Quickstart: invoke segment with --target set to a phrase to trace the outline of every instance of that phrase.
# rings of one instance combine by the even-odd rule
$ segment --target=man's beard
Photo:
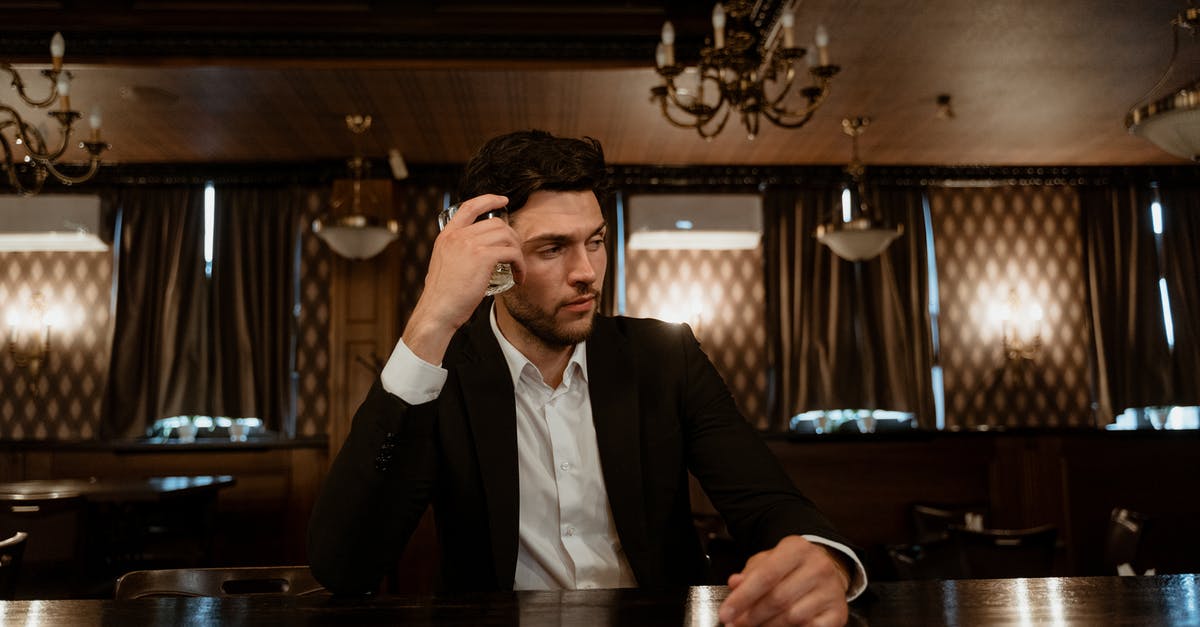
[[[549,347],[563,348],[572,346],[587,339],[591,334],[595,313],[594,309],[588,316],[578,322],[586,322],[586,325],[569,328],[562,327],[556,322],[557,304],[554,311],[547,312],[524,298],[523,294],[514,289],[505,294],[500,295],[510,315],[536,338]],[[595,292],[589,290],[580,290],[580,296]]]

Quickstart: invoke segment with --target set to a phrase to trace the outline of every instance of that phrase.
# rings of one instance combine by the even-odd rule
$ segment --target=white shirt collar
[[[492,331],[498,342],[505,359],[513,381],[515,389],[524,370],[529,369],[535,380],[542,380],[541,373],[534,364],[504,337],[497,324],[495,303],[493,302],[489,315],[489,320]],[[586,340],[576,344],[564,373],[563,383],[570,388],[576,369],[585,384],[588,380],[586,353]]]

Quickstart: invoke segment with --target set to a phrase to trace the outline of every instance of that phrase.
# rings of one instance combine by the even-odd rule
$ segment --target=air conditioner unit
[[[0,251],[78,251],[99,252],[108,250],[108,246],[99,237],[101,221],[101,199],[97,195],[44,194],[30,197],[18,196],[0,196]]]
[[[630,196],[627,203],[628,233],[627,248],[633,250],[666,249],[733,250],[756,248],[761,242],[763,216],[761,196],[753,194],[639,194]]]

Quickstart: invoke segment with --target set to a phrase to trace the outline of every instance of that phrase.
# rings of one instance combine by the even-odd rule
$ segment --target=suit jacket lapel
[[[514,395],[511,375],[490,326],[488,310],[481,309],[467,328],[467,342],[463,352],[464,361],[457,369],[468,419],[481,471],[481,480],[486,502],[497,585],[501,589],[512,589],[517,556],[519,513],[519,479]]]
[[[640,581],[647,580],[650,548],[645,523],[646,505],[643,492],[640,423],[638,405],[636,365],[630,356],[625,337],[617,331],[614,320],[597,316],[593,333],[587,344],[589,386],[594,425],[605,484],[616,527],[630,564]]]

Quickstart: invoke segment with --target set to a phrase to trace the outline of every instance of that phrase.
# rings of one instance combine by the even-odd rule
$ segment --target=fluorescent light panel
[[[0,234],[0,252],[30,251],[34,252],[53,251],[95,252],[103,252],[108,250],[108,246],[96,236],[92,234],[79,232],[44,232],[36,233]]]
[[[710,231],[679,230],[675,231],[641,231],[631,234],[626,247],[633,250],[737,250],[754,249],[759,245],[761,233],[753,231]]]

